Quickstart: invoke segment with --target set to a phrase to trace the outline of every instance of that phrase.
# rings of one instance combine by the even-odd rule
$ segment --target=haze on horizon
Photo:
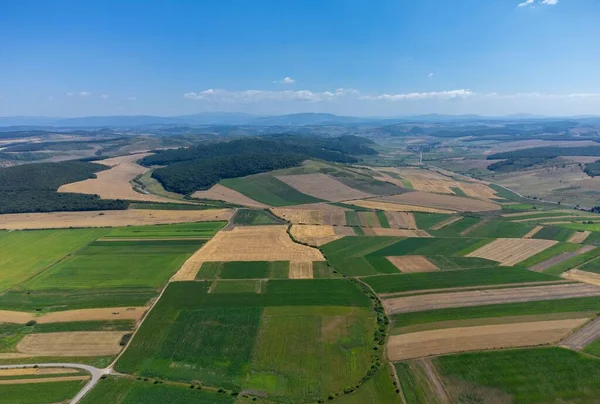
[[[359,116],[403,116],[428,113],[498,115],[525,113],[566,116],[600,114],[600,47],[596,45],[600,34],[600,2],[593,0],[424,0],[413,2],[355,0],[224,1],[169,2],[76,1],[6,0],[0,14],[0,116],[26,115],[30,116],[151,115],[171,116],[215,111],[242,112],[261,115],[306,112],[321,112]]]

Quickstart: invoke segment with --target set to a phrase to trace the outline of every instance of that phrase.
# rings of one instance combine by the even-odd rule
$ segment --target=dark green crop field
[[[219,230],[224,227],[228,222],[204,222],[143,226],[134,226],[114,228],[102,237],[116,239],[122,238],[143,239],[157,239],[180,238],[210,238]]]
[[[268,174],[260,174],[247,177],[222,180],[221,184],[245,195],[256,201],[272,206],[285,206],[321,202],[323,201],[300,192],[274,177]]]
[[[285,224],[286,222],[280,219],[269,212],[264,210],[242,209],[238,209],[232,220],[234,224],[241,225],[266,225]]]

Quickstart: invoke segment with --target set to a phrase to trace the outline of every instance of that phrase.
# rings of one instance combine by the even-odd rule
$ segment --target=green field
[[[415,219],[418,229],[428,230],[432,227],[441,222],[449,218],[450,215],[434,213],[426,213],[414,212],[413,215]]]
[[[395,328],[405,327],[422,324],[448,321],[490,318],[507,316],[534,315],[560,313],[580,313],[585,312],[589,313],[593,316],[600,313],[600,300],[596,297],[584,297],[582,298],[575,298],[517,303],[511,303],[477,306],[471,307],[442,309],[400,314],[392,316],[393,323]]]
[[[522,237],[535,227],[534,225],[525,223],[517,223],[501,220],[490,220],[479,226],[468,233],[468,237],[508,238],[518,238]]]
[[[275,396],[320,398],[323,394],[359,381],[368,369],[371,357],[370,345],[374,324],[369,298],[352,282],[339,279],[317,279],[313,280],[269,280],[264,292],[207,293],[210,284],[206,282],[183,282],[171,283],[134,338],[130,347],[117,363],[117,370],[146,377],[158,377],[189,382],[195,380],[217,387],[224,387],[239,390],[247,387],[266,391]],[[255,282],[251,281],[221,281],[218,283]]]
[[[383,211],[377,211],[376,214],[380,224],[382,228],[389,228],[391,227],[388,219],[385,212]]]
[[[562,224],[558,224],[557,226],[570,229],[584,231],[600,232],[600,223],[594,223],[590,224],[582,223],[566,223]]]
[[[585,347],[584,352],[596,356],[600,358],[600,339],[598,339],[593,342],[587,346]]]
[[[600,361],[569,350],[557,348],[540,348],[536,349],[498,351],[462,354],[443,357],[435,359],[435,363],[445,382],[445,386],[454,400],[461,403],[468,396],[471,402],[488,402],[489,396],[505,397],[503,402],[524,403],[557,403],[561,402],[578,403],[597,403],[600,396]]]
[[[437,398],[429,386],[429,380],[427,375],[421,365],[418,362],[412,361],[410,362],[400,362],[394,363],[403,394],[407,404],[421,404],[438,403]]]
[[[557,280],[556,277],[523,269],[511,267],[494,267],[490,268],[468,269],[465,270],[421,273],[414,273],[387,275],[372,276],[363,278],[363,280],[374,289],[376,293],[391,293],[415,291],[432,289],[477,286],[486,286],[502,284],[548,281]]]
[[[498,262],[476,257],[459,257],[436,255],[438,256],[427,256],[426,258],[441,270],[451,270],[466,269],[481,268],[497,266]]]
[[[242,209],[238,209],[232,220],[234,224],[241,225],[266,225],[285,224],[285,221],[278,218],[269,212],[264,210]]]
[[[595,259],[580,267],[580,269],[586,271],[591,272],[600,273],[600,259]]]
[[[219,280],[212,286],[212,293],[218,294],[225,293],[237,294],[240,293],[257,293],[261,290],[262,286],[259,280]]]
[[[211,238],[219,230],[225,226],[228,222],[199,222],[197,223],[167,224],[165,225],[139,226],[134,226],[114,228],[102,237],[105,238],[118,239],[121,238],[144,239],[158,239],[181,238]]]
[[[350,394],[341,396],[335,399],[335,403],[350,404],[380,403],[391,404],[399,404],[402,402],[398,394],[396,393],[392,383],[391,375],[387,373],[384,369],[380,369],[373,377],[356,391]]]
[[[268,174],[260,174],[246,177],[229,179],[222,180],[220,183],[225,186],[241,193],[256,201],[272,206],[285,206],[321,202],[323,201],[300,192],[274,177]]]
[[[564,272],[570,269],[580,266],[580,265],[592,260],[600,255],[600,246],[588,252],[583,254],[577,255],[562,262],[558,264],[544,270],[545,273],[555,275],[559,275]]]
[[[472,216],[464,216],[463,219],[457,221],[439,230],[431,230],[430,233],[437,237],[458,237],[462,232],[479,223],[482,219],[478,217]]]
[[[201,280],[210,280],[218,277],[224,279],[287,279],[289,272],[289,261],[238,261],[240,262],[232,261],[230,262],[205,262],[196,275],[196,279]]]
[[[550,226],[546,226],[535,234],[532,238],[537,239],[544,239],[562,241],[567,241],[575,232],[574,230],[565,228]]]
[[[123,287],[144,287],[159,288],[176,272],[186,259],[202,245],[203,241],[197,240],[162,240],[160,241],[99,241],[91,244],[30,280],[24,286],[29,290],[114,288]]]
[[[145,381],[126,378],[110,377],[100,381],[96,387],[89,393],[84,398],[81,402],[83,404],[135,404],[166,403],[189,404],[206,404],[233,403],[236,399],[228,394],[206,391],[187,387],[162,384],[154,384],[151,380]]]
[[[66,402],[75,396],[83,387],[88,381],[67,381],[63,382],[38,383],[24,384],[10,384],[0,385],[0,403],[5,404],[30,404]]]
[[[79,229],[77,230],[51,230],[29,231],[0,232],[0,268],[2,268],[2,275],[0,279],[0,292],[23,282],[54,264],[76,250],[90,243],[108,231],[104,229]]]
[[[544,261],[562,253],[575,251],[581,248],[579,244],[565,243],[561,242],[519,263],[520,266],[528,268],[532,267],[534,265]]]
[[[345,215],[346,222],[348,226],[362,226],[362,225],[358,212],[354,211],[347,211],[346,210]]]

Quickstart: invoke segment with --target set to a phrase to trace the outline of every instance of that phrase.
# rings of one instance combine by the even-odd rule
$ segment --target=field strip
[[[37,316],[33,313],[16,311],[0,310],[0,323],[9,323],[24,324],[29,321],[34,320],[39,324],[87,321],[134,320],[139,321],[149,307],[116,307],[114,308],[106,308],[84,309],[61,311],[47,313]]]
[[[4,369],[0,368],[0,377],[17,376],[34,376],[56,374],[74,373],[79,372],[79,369],[61,368],[38,368],[29,367],[27,368],[20,368]]]
[[[0,216],[0,229],[14,230],[35,229],[70,228],[109,227],[121,227],[133,225],[143,225],[166,224],[211,221],[229,221],[235,212],[231,209],[193,210],[140,210],[132,209],[130,210],[119,210],[76,212],[34,213],[6,214]]]
[[[465,212],[474,212],[495,211],[500,210],[501,206],[488,200],[475,199],[450,195],[431,193],[419,191],[414,191],[401,194],[389,196],[385,196],[377,199],[387,202],[421,206],[440,209],[444,209]]]
[[[362,199],[375,196],[374,195],[354,189],[327,175],[320,173],[304,174],[294,175],[276,176],[276,178],[304,194],[312,196],[316,198],[333,202],[337,202],[354,199]]]
[[[497,289],[465,291],[459,292],[429,294],[392,298],[383,300],[382,303],[388,314],[432,310],[445,308],[468,307],[483,305],[563,299],[577,297],[585,297],[600,296],[600,287],[593,285],[574,283],[576,284],[568,284]]]
[[[491,325],[456,328],[418,332],[409,334],[394,335],[389,338],[387,349],[389,359],[394,361],[452,353],[469,351],[515,347],[522,347],[551,344],[558,341],[587,322],[588,318],[578,319],[539,321],[526,323]]]
[[[463,291],[478,290],[488,290],[512,288],[536,286],[567,284],[576,284],[577,282],[573,280],[563,279],[562,280],[548,281],[541,281],[521,283],[514,283],[500,284],[481,286],[482,285],[460,287],[448,288],[424,289],[425,290],[385,293],[377,294],[382,298],[388,298],[407,296],[413,296],[439,293],[437,292],[451,293]],[[384,276],[389,274],[379,274],[377,275],[371,275],[367,277]]]
[[[573,243],[582,243],[591,235],[591,231],[579,231],[575,233],[566,241]]]
[[[156,195],[137,192],[132,188],[131,181],[139,175],[146,173],[150,169],[137,164],[136,161],[153,153],[142,153],[117,157],[96,161],[94,162],[111,167],[110,169],[96,173],[96,178],[63,185],[58,188],[58,192],[67,193],[77,193],[94,195],[98,195],[103,199],[121,199],[152,202],[173,202],[173,199],[168,198]],[[183,201],[177,201],[180,203],[190,203]]]
[[[465,236],[467,235],[476,229],[486,224],[491,220],[489,219],[484,219],[472,225],[466,229],[461,232],[460,231],[460,236]]]
[[[290,262],[289,269],[289,279],[313,279],[313,262]]]
[[[314,248],[299,244],[293,241],[287,233],[287,226],[275,225],[273,226],[254,226],[236,227],[229,231],[220,231],[189,258],[170,280],[175,281],[194,280],[197,273],[203,262],[249,261],[289,261],[302,262],[325,261],[325,259],[320,251]]]
[[[512,213],[503,214],[500,216],[507,218],[519,217],[526,216],[538,215],[542,217],[547,214],[573,214],[573,210],[548,210],[550,211],[545,211],[533,212],[529,211]]]
[[[43,378],[21,379],[4,380],[0,380],[0,385],[28,384],[46,383],[59,382],[74,381],[78,381],[89,380],[91,377],[88,375],[81,376],[67,376],[59,377]]]
[[[294,224],[319,225],[324,225],[324,212],[319,210],[303,210],[299,209],[277,208],[271,208],[270,210],[274,215],[278,217]]]
[[[220,184],[216,184],[209,189],[204,191],[197,191],[192,194],[192,198],[215,200],[248,207],[261,208],[261,209],[270,207],[269,206],[254,200],[232,189],[226,187]]]
[[[468,257],[476,257],[483,258],[499,262],[504,266],[512,266],[524,260],[545,250],[558,243],[558,241],[546,240],[499,238],[466,255]]]
[[[567,260],[576,256],[583,254],[592,250],[597,247],[589,245],[590,246],[585,246],[575,251],[569,252],[564,252],[548,259],[530,267],[529,269],[538,272],[542,272],[551,267]]]
[[[561,276],[566,279],[586,283],[592,285],[600,286],[600,274],[584,271],[577,269],[572,269],[562,274]]]
[[[522,238],[526,239],[530,239],[531,238],[545,227],[542,226],[540,225],[535,226],[535,227],[522,237]]]
[[[414,230],[391,228],[371,228],[373,235],[380,236],[384,236],[407,237],[431,237],[430,234],[423,230]]]
[[[596,319],[588,323],[563,340],[559,345],[559,346],[579,351],[583,349],[588,345],[596,340],[600,338],[600,317],[597,317]]]
[[[436,396],[439,401],[439,404],[451,404],[452,402],[449,397],[448,393],[446,391],[437,371],[429,359],[423,359],[419,361],[419,363],[427,376],[428,380],[431,390]]]
[[[415,218],[413,214],[409,212],[386,212],[385,214],[392,228],[405,229],[409,229],[414,230],[418,229]]]
[[[450,225],[459,221],[460,220],[464,219],[464,217],[462,216],[458,216],[454,217],[451,217],[440,222],[429,229],[432,230],[440,230]]]
[[[405,273],[430,272],[438,271],[440,269],[426,258],[422,256],[389,256],[385,258],[387,258],[400,272]]]
[[[371,209],[382,210],[388,212],[416,212],[435,213],[452,214],[456,213],[455,211],[443,209],[431,208],[415,205],[402,204],[398,203],[375,200],[353,200],[344,202],[344,203],[366,208]]]
[[[143,241],[172,241],[195,240],[206,240],[210,239],[210,235],[206,237],[177,237],[155,238],[128,238],[122,237],[102,238],[95,240],[98,242],[120,242]]]
[[[343,237],[337,234],[333,226],[323,225],[291,225],[290,233],[297,241],[317,247]]]
[[[123,336],[127,332],[117,331],[99,331],[97,332],[65,332],[34,334],[27,334],[17,345],[17,352],[35,356],[104,356],[117,354],[121,349],[120,343]]]
[[[597,215],[593,216],[587,215],[566,215],[564,216],[559,216],[541,217],[529,218],[525,219],[511,220],[511,222],[516,223],[524,223],[529,222],[542,221],[546,224],[563,223],[571,223],[568,221],[561,221],[555,222],[556,220],[569,219],[579,218],[580,219],[598,219]],[[549,220],[551,222],[545,222]]]

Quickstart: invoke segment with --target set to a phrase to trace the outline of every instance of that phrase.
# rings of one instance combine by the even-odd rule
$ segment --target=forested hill
[[[189,194],[197,190],[209,188],[223,179],[240,177],[298,165],[303,161],[312,158],[335,162],[354,163],[358,161],[356,155],[378,154],[369,145],[373,143],[369,140],[355,136],[346,136],[335,138],[291,135],[283,134],[202,145],[184,149],[160,151],[156,154],[145,158],[140,162],[144,165],[166,165],[167,167],[156,169],[152,174],[168,191]]]
[[[563,156],[600,156],[600,146],[556,147],[549,146],[551,147],[540,147],[517,150],[492,154],[487,157],[488,160],[501,159],[539,158],[553,158]]]
[[[115,200],[103,200],[95,195],[91,195],[68,193],[60,193],[56,192],[61,185],[95,177],[96,172],[108,169],[108,167],[103,165],[80,161],[66,161],[57,163],[43,163],[22,165],[0,169],[0,213],[50,212],[55,211],[76,211],[126,209],[130,203],[125,201]]]

